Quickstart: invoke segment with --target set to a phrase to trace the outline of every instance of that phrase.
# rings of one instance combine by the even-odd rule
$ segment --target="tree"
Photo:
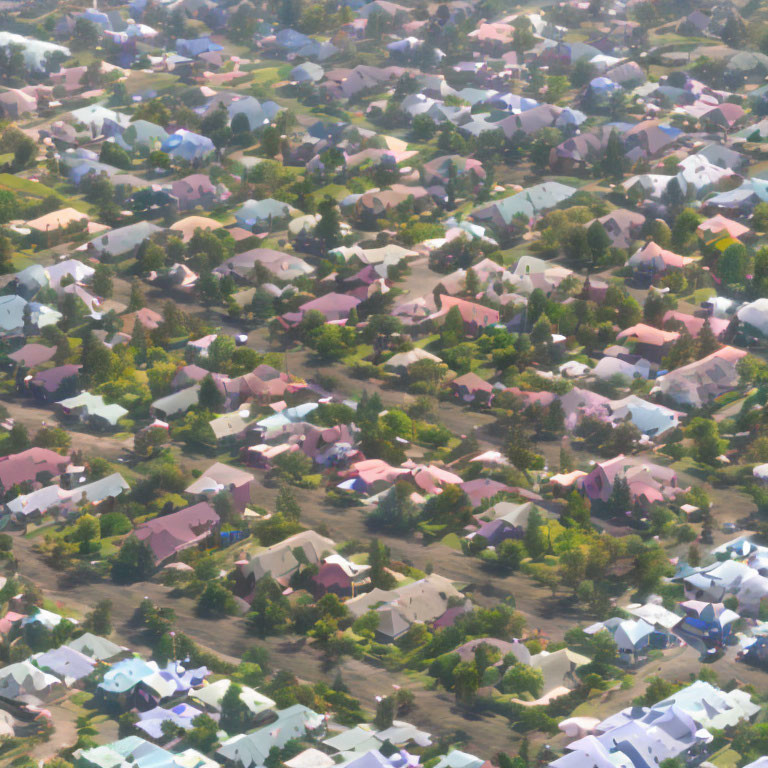
[[[209,581],[206,585],[198,600],[197,606],[197,610],[200,616],[219,617],[237,614],[237,605],[233,595],[225,586],[221,581]]]
[[[146,306],[143,290],[141,284],[138,279],[134,279],[131,284],[131,289],[128,310],[130,312],[134,312]]]
[[[543,520],[540,513],[536,507],[532,507],[529,514],[523,539],[526,550],[531,558],[535,559],[544,554],[547,545],[543,530]]]
[[[696,338],[697,349],[697,357],[702,358],[707,356],[719,349],[721,345],[717,340],[712,330],[709,320],[707,318],[704,322]]]
[[[287,520],[297,521],[300,519],[301,509],[290,488],[287,484],[283,483],[279,489],[275,505],[275,511],[279,514],[283,515]]]
[[[141,541],[133,534],[122,545],[112,564],[111,573],[112,579],[118,583],[128,583],[149,578],[154,571],[155,565],[153,552],[145,541]]]
[[[112,600],[106,599],[98,602],[93,611],[88,614],[86,621],[88,629],[97,635],[107,637],[112,631],[111,617],[112,605]]]
[[[93,289],[100,297],[109,298],[113,295],[112,269],[106,264],[100,264],[96,267],[92,282]]]
[[[512,47],[520,56],[526,51],[533,47],[536,39],[533,32],[532,22],[525,16],[519,16],[513,21],[514,29]]]
[[[98,46],[99,38],[99,30],[95,23],[82,16],[76,18],[71,40],[72,46],[75,50],[92,50]]]
[[[132,167],[132,161],[129,154],[123,148],[111,141],[105,141],[101,146],[99,158],[100,162],[111,165],[124,170],[130,170]]]
[[[147,274],[158,271],[165,265],[166,255],[162,247],[150,240],[145,240],[140,247],[137,256],[138,266],[142,274]]]
[[[617,130],[612,130],[607,142],[604,158],[602,162],[603,172],[611,178],[618,179],[623,175],[625,163],[623,144]]]
[[[221,708],[220,727],[231,734],[237,734],[245,732],[248,728],[252,719],[251,713],[248,707],[242,699],[243,688],[236,683],[231,682],[226,692],[221,700]]]
[[[199,407],[214,412],[218,412],[224,404],[225,398],[218,388],[210,372],[201,380],[198,398]]]
[[[262,153],[267,157],[273,158],[280,152],[280,143],[281,135],[279,129],[275,126],[271,125],[264,128],[261,134],[260,141]]]
[[[611,240],[604,227],[598,219],[595,219],[587,230],[587,242],[592,255],[592,265],[593,267],[602,262],[608,249],[611,245]]]
[[[372,539],[370,544],[368,553],[369,575],[372,587],[385,590],[392,589],[396,583],[394,578],[391,573],[387,570],[390,560],[389,549],[377,539]]]
[[[341,236],[340,216],[338,206],[334,199],[327,194],[324,199],[318,205],[318,211],[320,218],[315,229],[315,234],[321,241],[326,251],[332,249],[340,242]]]
[[[3,445],[5,452],[11,454],[23,451],[30,447],[30,441],[27,429],[22,423],[15,423],[12,427]]]
[[[427,141],[435,136],[436,126],[434,120],[425,114],[417,114],[412,121],[412,130],[415,138],[420,141]]]
[[[595,77],[596,71],[595,66],[586,58],[581,58],[573,64],[570,76],[571,85],[575,88],[579,89],[585,86]]]
[[[33,442],[35,446],[54,450],[67,451],[71,443],[71,435],[66,431],[58,427],[42,427],[35,435]]]
[[[506,693],[518,694],[529,693],[536,699],[540,696],[543,689],[544,680],[541,670],[519,662],[509,667],[504,674],[501,682],[502,690]]]
[[[236,347],[235,340],[230,336],[217,336],[208,348],[208,364],[213,371],[224,371],[228,368]]]
[[[73,540],[80,543],[80,549],[81,553],[86,554],[91,551],[91,543],[100,539],[100,528],[99,519],[92,515],[86,513],[79,518],[72,536]]]
[[[716,266],[718,275],[726,284],[730,285],[744,282],[748,267],[749,260],[747,251],[745,246],[739,242],[735,242],[726,249],[719,258]]]
[[[283,593],[283,588],[269,575],[264,575],[255,585],[254,596],[251,603],[251,611],[247,616],[247,622],[251,631],[262,637],[283,632],[287,627],[290,616],[290,604],[287,598]]]
[[[717,423],[713,420],[702,417],[694,417],[686,428],[686,436],[692,439],[694,443],[694,459],[707,464],[715,464],[717,459],[727,449],[728,441],[720,437]]]
[[[608,500],[608,504],[609,508],[614,515],[618,517],[622,516],[632,508],[632,502],[631,493],[627,479],[624,475],[617,475],[614,481],[611,494]]]
[[[480,677],[474,661],[468,661],[457,664],[453,671],[453,682],[457,703],[465,707],[471,707],[474,701],[480,682]]]

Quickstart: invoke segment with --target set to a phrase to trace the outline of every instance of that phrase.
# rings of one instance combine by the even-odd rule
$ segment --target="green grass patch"
[[[711,763],[719,768],[737,768],[741,760],[741,755],[737,752],[728,746],[727,746],[714,754],[708,759]]]
[[[281,79],[279,75],[280,67],[274,66],[254,70],[253,75],[252,82],[265,85],[279,81]]]
[[[461,540],[457,534],[452,532],[443,537],[440,541],[441,544],[450,548],[458,551],[462,551]]]
[[[323,200],[327,195],[337,201],[341,200],[350,194],[349,190],[343,185],[330,183],[312,193],[313,198],[318,202]]]

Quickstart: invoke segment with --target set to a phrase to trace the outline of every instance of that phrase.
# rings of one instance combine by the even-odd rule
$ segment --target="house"
[[[151,415],[165,419],[185,413],[190,408],[198,404],[200,387],[199,385],[194,385],[182,389],[169,395],[160,398],[151,403],[150,410]]]
[[[273,545],[258,553],[249,560],[239,565],[239,574],[245,581],[245,593],[250,593],[255,583],[268,574],[283,585],[288,585],[291,576],[304,564],[319,565],[327,554],[333,554],[336,545],[334,541],[319,534],[312,530],[307,530],[294,535],[283,541]],[[305,555],[300,561],[293,552],[300,548]],[[301,563],[305,558],[307,563]]]
[[[81,507],[86,502],[94,506],[115,498],[131,488],[119,473],[114,473],[89,483],[78,484],[73,488],[66,488],[55,484],[17,496],[4,505],[5,510],[16,523],[24,523],[31,519],[39,518],[51,509],[56,509],[63,513],[72,513]],[[99,511],[108,511],[108,509],[99,507]]]
[[[79,389],[79,372],[82,366],[74,364],[66,364],[38,372],[26,383],[35,399],[45,402],[54,402],[65,397],[74,395]]]
[[[739,614],[727,608],[720,602],[715,603],[698,600],[687,600],[680,603],[680,608],[685,612],[685,616],[675,630],[685,639],[705,648],[709,648],[725,644],[730,636],[733,623],[739,619]]]
[[[96,661],[108,661],[120,655],[126,653],[126,649],[105,638],[87,632],[67,643],[67,647],[82,653]]]
[[[337,322],[343,324],[349,316],[350,311],[362,302],[357,297],[332,292],[311,300],[299,306],[298,311],[285,313],[280,318],[284,325],[291,327],[299,323],[308,312],[313,311],[320,312],[324,317],[326,322]]]
[[[471,371],[452,380],[449,385],[455,397],[465,402],[479,402],[485,404],[489,404],[493,394],[493,388],[490,383],[482,379],[476,374]]]
[[[500,317],[499,311],[479,304],[452,296],[439,295],[440,309],[427,318],[434,321],[443,320],[450,310],[455,306],[458,310],[464,323],[464,330],[467,335],[476,336],[486,327],[499,323]]]
[[[369,592],[347,600],[345,604],[353,617],[358,618],[370,610],[375,610],[379,615],[379,624],[376,635],[384,642],[393,642],[403,635],[414,622],[425,623],[437,619],[448,610],[450,597],[458,599],[463,596],[453,585],[450,580],[436,574],[431,574],[425,578],[402,587],[387,591],[376,588]]]
[[[286,709],[277,711],[277,720],[269,725],[247,734],[238,734],[223,742],[217,750],[216,755],[229,763],[246,768],[261,768],[273,747],[281,748],[290,740],[303,739],[324,724],[325,718],[300,703]]]
[[[106,261],[109,260],[126,259],[135,255],[139,247],[145,240],[158,233],[163,232],[162,228],[148,221],[139,221],[139,222],[115,229],[89,242],[87,246],[87,250],[96,254]]]
[[[67,687],[71,687],[76,683],[92,673],[96,665],[96,661],[84,654],[65,645],[31,657],[37,667],[43,671],[56,676],[63,681]]]
[[[255,482],[253,475],[237,468],[217,462],[202,473],[184,492],[194,497],[206,498],[214,496],[220,492],[225,490],[231,493],[236,507],[241,510],[250,502],[251,490]]]
[[[650,240],[646,245],[636,251],[628,260],[628,265],[641,272],[646,272],[653,276],[665,273],[673,269],[680,269],[693,262],[694,258],[681,256],[671,251],[662,248]]]
[[[46,234],[58,230],[62,230],[74,225],[81,225],[84,229],[90,220],[89,215],[73,208],[62,208],[26,222],[26,227],[39,233]]]
[[[618,341],[627,340],[633,353],[655,363],[660,363],[667,354],[674,343],[680,336],[679,332],[661,330],[643,323],[639,323],[621,331],[616,337]]]
[[[747,351],[725,346],[706,357],[676,369],[659,377],[652,393],[657,391],[678,405],[684,407],[700,407],[710,402],[723,393],[731,391],[739,385],[739,376],[736,366],[739,360],[746,355]]]
[[[370,569],[370,565],[357,564],[350,561],[338,554],[332,554],[325,557],[318,568],[318,572],[312,578],[315,596],[319,597],[329,592],[336,594],[342,597],[355,597],[355,592],[365,585],[370,583],[370,579],[367,575]]]
[[[540,217],[543,213],[569,198],[576,192],[575,188],[556,182],[544,182],[512,195],[487,204],[473,210],[471,216],[473,220],[489,222],[499,229],[504,230],[513,226],[516,218],[526,225],[531,221]]]
[[[642,619],[628,619],[612,618],[605,621],[594,624],[584,630],[589,635],[602,631],[606,631],[610,633],[616,643],[620,660],[629,664],[635,663],[649,645],[650,638],[654,631],[654,627]]]
[[[223,276],[230,275],[242,281],[249,281],[252,272],[260,265],[281,281],[291,282],[297,277],[314,274],[316,268],[297,256],[272,249],[256,248],[234,255],[213,270],[215,274]]]
[[[56,352],[56,348],[34,343],[27,343],[20,349],[8,354],[8,359],[12,361],[18,365],[28,369],[33,369],[47,362],[53,358]]]
[[[459,155],[443,155],[426,162],[423,167],[424,183],[428,185],[437,184],[444,186],[449,182],[453,173],[459,178],[468,177],[474,184],[485,179],[486,174],[480,161],[472,158],[466,158]]]
[[[384,362],[383,367],[387,370],[400,376],[407,374],[408,368],[415,363],[424,360],[429,360],[437,364],[441,364],[443,360],[421,348],[416,347],[411,350],[404,352],[394,354],[388,360]]]
[[[480,525],[477,529],[466,536],[467,540],[480,536],[488,541],[489,546],[495,546],[502,541],[509,538],[522,539],[528,523],[528,519],[532,511],[537,510],[543,517],[547,517],[546,512],[532,502],[517,503],[506,501],[500,501],[474,517]]]
[[[27,697],[44,701],[51,698],[62,690],[63,686],[61,679],[40,669],[28,660],[7,665],[0,670],[0,695],[7,699],[18,701],[22,701]]]
[[[182,128],[167,137],[161,144],[161,150],[175,159],[195,164],[201,162],[215,151],[215,146],[209,138]]]
[[[221,679],[203,686],[190,693],[190,698],[195,702],[204,706],[206,710],[216,713],[221,711],[221,702],[232,683],[229,679]],[[275,702],[248,686],[241,686],[240,700],[247,707],[254,719],[267,712],[275,706]]]
[[[203,501],[173,513],[150,520],[136,527],[135,534],[140,541],[145,541],[152,550],[157,566],[169,560],[181,551],[196,545],[208,538],[217,528],[220,521],[219,516],[208,502]]]
[[[634,767],[645,765],[659,765],[665,760],[680,758],[700,762],[713,738],[708,729],[717,730],[751,719],[759,709],[751,700],[751,695],[737,688],[729,692],[722,691],[709,683],[697,681],[650,707],[629,707],[599,723],[593,729],[594,735],[587,735],[569,744],[565,755],[548,763],[548,768],[580,768],[586,765]]]
[[[47,483],[65,472],[70,462],[70,456],[59,454],[49,449],[34,447],[18,453],[0,458],[0,487],[6,492],[14,486],[24,483],[30,483],[34,485]]]
[[[38,107],[38,99],[33,95],[19,89],[10,89],[0,94],[0,113],[6,118],[14,120],[20,119],[27,113],[36,112]]]
[[[167,131],[161,126],[146,120],[140,119],[131,122],[122,132],[115,135],[114,139],[117,144],[129,152],[149,153],[160,149],[161,145],[168,137]]]
[[[213,184],[207,175],[198,173],[190,175],[170,183],[170,193],[178,203],[179,210],[183,211],[190,210],[199,205],[208,210],[222,200],[223,196],[218,186]]]
[[[88,392],[83,392],[55,403],[63,417],[76,419],[82,422],[87,422],[93,426],[102,429],[115,428],[118,424],[119,420],[128,414],[128,410],[117,404],[107,404],[101,395],[95,395]]]
[[[247,200],[234,214],[238,225],[249,230],[255,226],[268,223],[271,227],[271,223],[287,218],[299,212],[288,204],[271,198],[261,200]]]
[[[612,459],[596,463],[591,472],[576,481],[577,488],[592,501],[608,502],[617,478],[625,478],[628,484],[632,502],[645,507],[657,502],[661,503],[672,498],[683,490],[678,486],[677,475],[672,469],[651,463],[639,457],[620,455]],[[613,510],[613,513],[620,516],[630,510]]]
[[[594,221],[598,221],[604,228],[610,239],[613,246],[620,248],[629,248],[638,235],[646,220],[645,216],[638,212],[619,208],[603,216],[586,223],[584,227],[589,227]]]

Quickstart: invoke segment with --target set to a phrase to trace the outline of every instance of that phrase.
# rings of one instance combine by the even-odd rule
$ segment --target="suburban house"
[[[152,551],[157,565],[167,562],[182,550],[200,544],[216,530],[220,520],[219,516],[208,502],[203,501],[173,513],[155,518],[139,525],[136,529],[135,534],[139,540],[146,542]]]

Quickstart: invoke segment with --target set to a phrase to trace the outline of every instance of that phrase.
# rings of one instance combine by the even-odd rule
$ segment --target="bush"
[[[100,517],[100,523],[101,535],[103,538],[125,534],[130,532],[132,528],[131,520],[126,515],[121,512],[111,512],[105,514]]]

